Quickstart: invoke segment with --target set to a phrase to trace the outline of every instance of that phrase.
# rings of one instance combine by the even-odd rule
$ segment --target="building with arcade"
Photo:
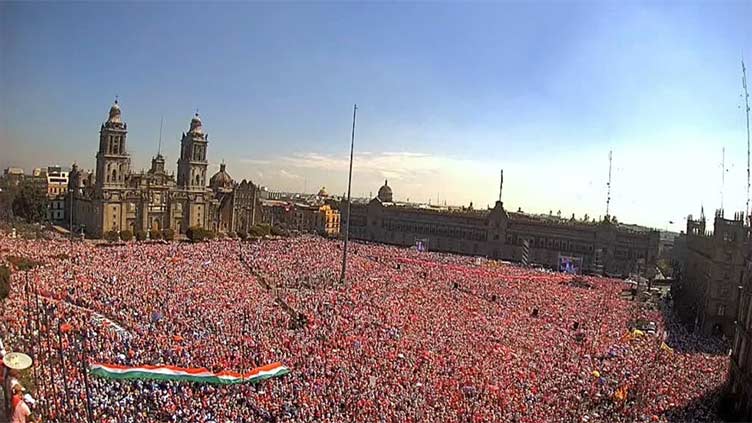
[[[635,273],[651,275],[654,270],[658,253],[659,232],[645,227],[618,223],[611,219],[596,222],[562,218],[555,215],[538,215],[506,211],[500,197],[492,208],[476,209],[470,207],[439,207],[395,202],[391,186],[385,181],[377,196],[367,203],[352,204],[349,232],[353,239],[405,246],[421,245],[429,250],[479,256],[538,265],[550,268],[559,268],[564,263],[572,263],[577,271],[620,276]],[[347,204],[344,200],[341,206],[343,231],[347,226]]]

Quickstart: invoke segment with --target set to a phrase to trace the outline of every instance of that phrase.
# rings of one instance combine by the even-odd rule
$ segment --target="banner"
[[[110,364],[93,363],[91,367],[90,373],[103,378],[116,379],[143,379],[220,384],[256,383],[267,379],[284,375],[291,371],[279,363],[275,363],[254,369],[244,374],[228,371],[214,373],[205,368],[183,368],[172,366],[152,366],[148,365],[132,367]]]

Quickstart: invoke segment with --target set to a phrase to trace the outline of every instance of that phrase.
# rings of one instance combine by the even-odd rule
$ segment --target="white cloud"
[[[281,176],[288,179],[301,179],[302,177],[300,175],[292,173],[283,169],[282,169],[278,172],[280,176]]]
[[[243,164],[256,165],[267,165],[271,163],[269,160],[265,160],[248,158],[243,158],[239,159],[239,162]]]

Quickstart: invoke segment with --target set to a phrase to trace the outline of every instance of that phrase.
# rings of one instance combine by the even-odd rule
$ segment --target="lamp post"
[[[74,189],[70,188],[69,187],[70,199],[69,220],[69,224],[70,238],[72,242],[74,237],[73,223],[73,219],[74,197]]]

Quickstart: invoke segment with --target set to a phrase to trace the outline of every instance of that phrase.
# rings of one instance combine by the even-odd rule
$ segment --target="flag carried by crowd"
[[[289,369],[279,363],[275,363],[254,369],[246,373],[241,373],[226,371],[215,373],[203,368],[183,368],[172,366],[156,366],[146,365],[133,367],[110,364],[95,363],[91,365],[91,373],[104,378],[117,379],[144,379],[219,384],[256,383],[270,378],[284,375],[289,373]]]

